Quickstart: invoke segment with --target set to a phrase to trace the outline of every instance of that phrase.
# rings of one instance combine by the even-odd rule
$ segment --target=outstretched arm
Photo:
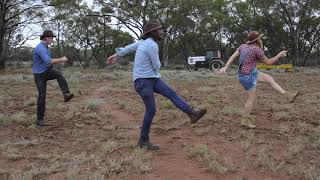
[[[218,74],[224,74],[231,64],[239,57],[240,53],[237,49],[233,54],[228,60],[225,66],[218,71]]]
[[[117,60],[118,58],[116,57],[120,56],[121,57],[136,51],[137,48],[140,41],[136,42],[126,46],[127,47],[121,48],[116,48],[116,53],[111,56],[107,58],[106,63],[109,64],[114,64]]]
[[[109,56],[106,61],[106,64],[114,64],[117,60],[117,54],[112,54],[114,55]]]
[[[269,59],[265,56],[260,60],[267,65],[271,65],[278,61],[279,59],[285,57],[287,52],[287,51],[284,50],[280,52],[275,56]]]

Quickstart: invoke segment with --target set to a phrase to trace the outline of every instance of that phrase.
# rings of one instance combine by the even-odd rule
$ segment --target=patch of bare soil
[[[81,88],[81,94],[67,104],[59,102],[59,92],[54,86],[48,89],[47,105],[51,104],[47,111],[47,120],[51,125],[43,128],[34,127],[32,123],[26,124],[16,123],[0,126],[0,179],[26,177],[38,179],[60,179],[74,177],[90,179],[194,179],[316,179],[320,173],[320,158],[319,107],[320,95],[318,91],[319,83],[316,75],[290,74],[286,77],[274,75],[275,79],[286,89],[301,90],[301,94],[293,104],[287,104],[281,95],[273,92],[267,84],[259,84],[258,91],[257,104],[251,119],[258,127],[254,129],[248,129],[241,126],[241,111],[245,98],[242,89],[233,78],[201,80],[194,82],[172,80],[168,81],[178,93],[193,105],[201,105],[208,108],[208,113],[196,124],[190,124],[187,116],[174,107],[164,98],[157,95],[157,113],[151,128],[151,141],[160,145],[160,151],[143,151],[139,158],[148,157],[152,163],[144,170],[142,159],[136,164],[130,164],[130,154],[135,152],[135,145],[138,139],[144,111],[144,106],[139,97],[130,85],[120,84],[116,81],[107,80]],[[24,108],[18,100],[13,104],[8,105],[16,111],[23,111],[30,116],[35,113],[34,106]],[[121,157],[129,157],[119,163]],[[3,109],[1,113],[6,113]]]

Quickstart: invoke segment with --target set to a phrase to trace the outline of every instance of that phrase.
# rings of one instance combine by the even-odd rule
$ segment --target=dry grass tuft
[[[205,145],[196,145],[189,149],[190,155],[190,157],[198,161],[210,172],[214,173],[225,174],[234,170],[234,166],[232,162],[228,160],[224,159],[221,159],[217,153],[211,150]]]

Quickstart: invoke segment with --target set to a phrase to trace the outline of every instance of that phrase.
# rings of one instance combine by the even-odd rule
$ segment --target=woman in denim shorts
[[[265,73],[261,72],[257,70],[256,65],[258,61],[262,62],[268,65],[274,64],[276,62],[281,58],[286,56],[287,51],[284,50],[280,52],[275,56],[270,59],[266,57],[262,48],[262,43],[261,38],[264,34],[261,34],[256,31],[251,31],[247,36],[247,40],[248,40],[246,44],[242,44],[233,54],[229,59],[224,67],[219,70],[218,74],[224,74],[234,60],[239,59],[239,65],[237,74],[237,78],[242,86],[243,86],[247,94],[247,98],[244,109],[245,114],[250,114],[253,108],[253,106],[256,96],[256,88],[257,82],[264,82],[270,84],[271,87],[278,92],[286,96],[290,103],[294,102],[295,99],[299,93],[299,91],[293,92],[295,93],[290,93],[286,91],[269,75]],[[250,123],[249,127],[254,129],[255,125],[251,124]]]

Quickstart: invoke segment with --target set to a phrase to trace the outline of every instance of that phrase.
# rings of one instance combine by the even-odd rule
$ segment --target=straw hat
[[[264,34],[260,34],[260,33],[256,31],[252,31],[248,33],[247,38],[247,44],[250,44],[256,41],[262,37],[263,35],[264,37]]]

